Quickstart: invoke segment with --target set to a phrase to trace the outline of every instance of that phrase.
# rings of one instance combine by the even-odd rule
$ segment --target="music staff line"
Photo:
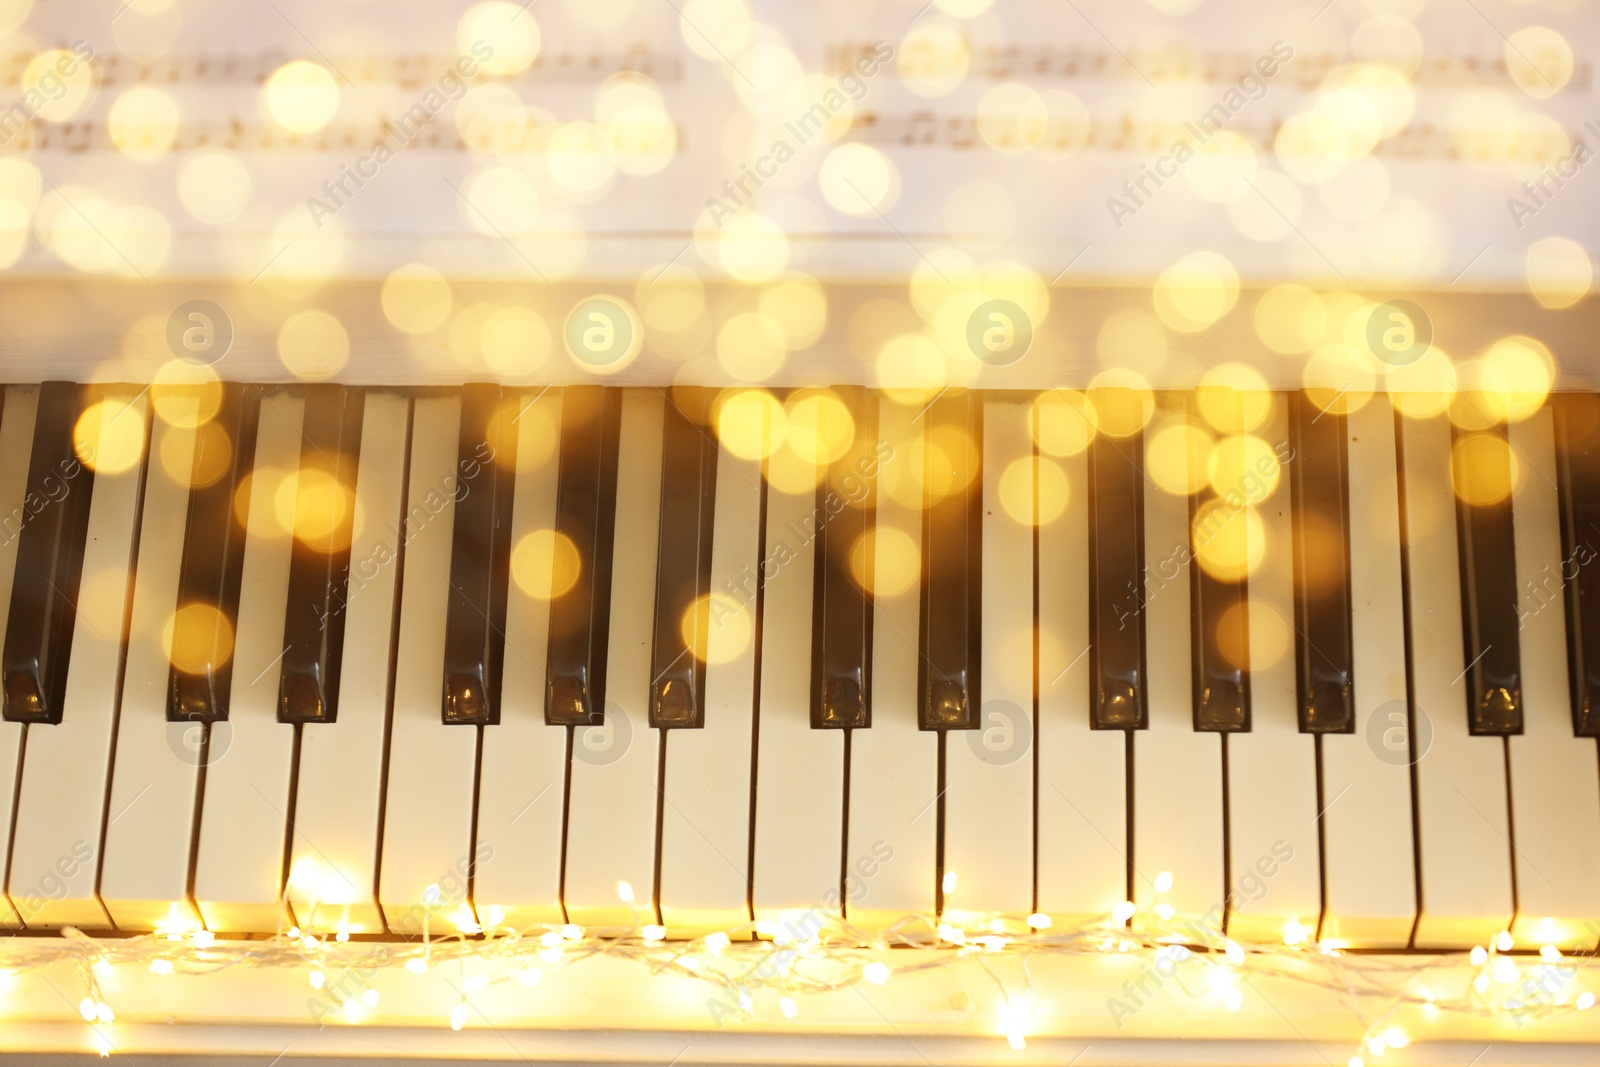
[[[235,116],[223,121],[182,123],[167,150],[176,154],[196,148],[211,147],[243,152],[306,152],[363,151],[395,136],[391,119],[376,118],[370,121],[335,123],[312,135],[296,135]],[[470,143],[451,122],[440,120],[424,124],[408,142],[411,150],[438,151],[515,152],[529,147],[538,131],[561,124],[525,119],[513,125],[501,121],[494,129],[499,137],[476,138]],[[31,148],[41,151],[55,150],[71,154],[117,150],[105,123],[97,120],[33,124]],[[687,142],[687,131],[677,123],[677,153],[683,153]],[[31,145],[26,135],[18,138],[19,148]]]
[[[1119,120],[1099,119],[1086,124],[1046,123],[1036,136],[1018,137],[1017,123],[998,124],[992,133],[993,145],[982,136],[976,116],[959,114],[943,115],[926,110],[895,114],[863,113],[855,117],[845,137],[862,143],[907,148],[941,148],[963,151],[989,149],[1067,153],[1079,150],[1144,153],[1169,151],[1176,142],[1193,142],[1193,135],[1180,120],[1153,123],[1136,119],[1126,113]],[[1512,159],[1552,162],[1540,147],[1520,138],[1510,156],[1470,153],[1450,131],[1426,122],[1412,125],[1379,142],[1373,154],[1406,159],[1430,159],[1466,162]],[[1230,123],[1228,127],[1260,148],[1270,149],[1275,143],[1283,120]],[[1567,131],[1569,143],[1574,144],[1581,140],[1577,132]],[[1474,138],[1470,129],[1462,140],[1496,140],[1490,137]]]
[[[856,117],[842,139],[886,147],[931,148],[965,151],[988,149],[1065,153],[1079,150],[1139,153],[1168,151],[1175,142],[1192,139],[1182,122],[1152,123],[1131,118],[1093,120],[1087,126],[1051,123],[1023,138],[1015,124],[1003,124],[991,133],[993,145],[982,136],[975,116],[924,111],[884,114],[868,111]],[[324,152],[365,150],[392,133],[388,119],[333,124],[314,135],[295,135],[235,116],[223,121],[182,123],[168,150],[177,153],[206,146],[245,152]],[[513,129],[499,123],[494,136],[476,137],[470,142],[449,122],[429,123],[417,132],[411,148],[424,151],[504,153],[530,148],[539,130],[560,124],[526,119]],[[1458,162],[1508,158],[1467,152],[1450,131],[1427,122],[1410,126],[1377,144],[1373,154],[1404,159],[1432,159]],[[117,150],[103,120],[37,124],[32,127],[32,149],[76,154]],[[1283,122],[1274,120],[1230,124],[1229,128],[1262,149],[1273,145]],[[1538,147],[1521,140],[1510,158],[1549,162]],[[677,124],[677,154],[684,154],[690,136],[682,123]],[[1568,130],[1569,141],[1574,144],[1582,138]],[[28,146],[24,136],[18,146]]]
[[[1108,49],[1049,45],[980,48],[973,56],[972,70],[992,80],[1022,79],[1031,76],[1070,79],[1137,78],[1140,71],[1153,81],[1200,81],[1210,83],[1234,81],[1256,61],[1254,56],[1242,52],[1208,51],[1172,48],[1144,52],[1133,50],[1124,55]],[[1466,88],[1486,84],[1513,84],[1504,57],[1432,55],[1425,58],[1411,77],[1417,88]],[[1293,63],[1284,65],[1281,76],[1306,90],[1317,88],[1334,68],[1351,66],[1349,58],[1328,53],[1317,55],[1296,55]],[[843,73],[861,56],[871,56],[873,43],[828,45],[824,66],[830,74]],[[1580,93],[1589,90],[1593,72],[1589,61],[1578,59],[1563,93]]]
[[[287,49],[272,48],[250,55],[210,55],[172,56],[151,60],[139,60],[116,54],[96,56],[95,64],[101,86],[115,86],[122,83],[147,85],[232,84],[259,84],[283,65],[301,56]],[[511,83],[598,80],[620,72],[642,73],[663,84],[682,81],[684,64],[680,56],[658,52],[641,44],[614,51],[540,53],[528,68],[499,80]],[[420,53],[394,56],[331,56],[338,69],[356,84],[391,85],[416,90],[437,80],[439,71],[448,68],[457,58],[454,54]],[[0,59],[0,87],[16,90],[34,54],[19,52]]]

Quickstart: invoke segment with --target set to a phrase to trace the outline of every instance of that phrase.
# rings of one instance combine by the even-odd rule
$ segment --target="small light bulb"
[[[348,930],[344,929],[340,929],[336,934],[336,941],[340,943],[344,943],[348,942],[350,936]]]
[[[659,941],[664,940],[666,933],[665,927],[658,924],[649,924],[641,928],[641,934],[648,941]]]
[[[1173,874],[1169,871],[1161,871],[1156,876],[1153,883],[1155,891],[1159,893],[1165,893],[1171,890],[1173,883]]]
[[[364,1006],[370,1009],[376,1007],[380,998],[380,994],[376,989],[368,988],[362,993],[362,1002]]]
[[[1366,1067],[1363,1060],[1359,1055],[1355,1055],[1350,1057],[1347,1063],[1347,1067]]]
[[[563,957],[562,950],[558,947],[548,947],[540,950],[538,954],[540,959],[548,965],[554,965],[560,963]]]
[[[504,907],[497,905],[489,907],[486,912],[486,917],[490,925],[497,926],[503,922],[506,916],[506,911]]]
[[[1576,1001],[1576,1007],[1580,1010],[1588,1010],[1594,1007],[1597,998],[1593,992],[1585,991],[1579,995]]]
[[[1172,905],[1163,902],[1155,906],[1154,910],[1157,916],[1164,922],[1169,921],[1173,918],[1175,911]]]
[[[1469,957],[1471,963],[1476,966],[1481,966],[1487,961],[1487,950],[1482,946],[1474,946],[1471,950]]]
[[[576,941],[583,938],[583,929],[577,925],[569,923],[563,926],[560,932],[563,939]]]
[[[1028,916],[1027,921],[1030,928],[1036,930],[1048,929],[1052,923],[1051,917],[1045,913],[1036,912]]]
[[[115,1016],[110,1006],[103,1002],[96,1002],[95,1009],[96,1016],[101,1023],[109,1025],[114,1022]]]
[[[487,976],[482,974],[474,974],[466,977],[463,983],[463,987],[466,992],[471,993],[479,992],[487,987],[489,980]]]
[[[1007,1037],[1008,1045],[1014,1050],[1022,1051],[1026,1049],[1026,1042],[1025,1037],[1020,1030],[1013,1029],[1007,1033]]]
[[[518,981],[525,986],[531,987],[537,985],[542,978],[542,972],[536,968],[532,967],[528,967],[518,974]]]
[[[1115,921],[1120,924],[1128,922],[1137,912],[1137,907],[1134,902],[1125,900],[1114,907],[1112,914]]]
[[[783,996],[779,1002],[780,1010],[786,1019],[794,1019],[798,1013],[798,1009],[795,1002],[791,997]]]
[[[192,935],[192,939],[195,944],[202,946],[208,946],[214,943],[215,939],[215,934],[209,930],[202,929],[195,931]]]
[[[719,955],[729,947],[730,940],[727,934],[722,932],[717,932],[708,936],[705,941],[708,951],[715,955]]]
[[[1387,1047],[1381,1036],[1375,1036],[1367,1040],[1366,1044],[1370,1053],[1375,1056],[1381,1056],[1385,1054]]]
[[[678,961],[680,965],[691,972],[698,973],[702,968],[701,962],[696,958],[692,956],[683,956]]]
[[[422,974],[426,972],[428,968],[427,962],[421,958],[412,958],[405,963],[405,969],[414,974]]]
[[[93,1022],[96,1018],[96,1006],[93,998],[85,997],[80,1001],[79,1008],[80,1014],[86,1022]]]
[[[1239,966],[1244,964],[1246,960],[1246,955],[1242,947],[1235,941],[1228,939],[1225,945],[1225,954],[1228,961],[1235,966]]]
[[[1474,978],[1473,985],[1474,989],[1480,994],[1486,993],[1490,984],[1489,976],[1485,973],[1480,973]]]
[[[1285,922],[1283,937],[1284,943],[1291,946],[1297,946],[1304,943],[1310,937],[1310,931],[1296,919],[1291,918]]]
[[[159,975],[168,975],[172,973],[173,969],[172,963],[168,960],[164,959],[156,959],[151,962],[148,969],[153,973]]]
[[[308,976],[308,980],[312,989],[320,991],[324,987],[325,981],[325,975],[319,970],[312,970]]]
[[[106,959],[102,958],[95,962],[92,969],[99,978],[105,979],[110,977],[113,973],[113,967]]]
[[[1560,950],[1554,945],[1546,944],[1540,948],[1540,957],[1547,962],[1555,963],[1560,961],[1562,957]]]
[[[1391,1026],[1384,1031],[1382,1036],[1384,1042],[1390,1049],[1403,1049],[1409,1044],[1409,1038],[1403,1029],[1398,1026]]]
[[[880,961],[875,961],[863,967],[863,977],[870,983],[881,986],[889,980],[890,970],[886,964]]]
[[[1514,982],[1519,978],[1520,969],[1512,958],[1506,957],[1500,957],[1495,960],[1491,970],[1496,981],[1509,983]]]
[[[1242,1006],[1242,992],[1237,988],[1229,988],[1225,994],[1225,1002],[1227,1009],[1231,1012],[1236,1012],[1240,1010]]]
[[[629,882],[625,881],[618,881],[616,885],[616,890],[618,898],[624,903],[631,904],[636,900],[633,888]]]
[[[943,894],[948,895],[955,893],[957,883],[957,875],[955,871],[951,870],[946,870],[943,875],[942,884]]]
[[[98,1053],[101,1058],[109,1058],[111,1051],[111,1047],[109,1041],[102,1035],[97,1034],[95,1042]]]
[[[1512,936],[1508,930],[1503,930],[1497,935],[1495,944],[1497,949],[1501,952],[1508,952],[1512,950],[1514,943]]]
[[[468,1014],[468,1009],[467,1004],[463,1001],[454,1007],[450,1015],[450,1026],[453,1031],[458,1031],[462,1030],[467,1020]]]

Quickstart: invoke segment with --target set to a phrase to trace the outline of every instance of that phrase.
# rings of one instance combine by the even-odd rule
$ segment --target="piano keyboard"
[[[1519,942],[1593,948],[1600,931],[1600,577],[1600,396],[1566,395],[1510,426],[1405,415],[1382,393],[1350,412],[1322,410],[1301,394],[1101,394],[944,391],[933,399],[849,388],[790,392],[470,386],[455,390],[223,384],[204,389],[53,383],[6,386],[0,416],[0,570],[4,713],[0,729],[0,827],[9,827],[0,920],[10,929],[101,928],[415,935],[419,912],[439,931],[568,922],[599,930],[660,923],[672,938],[749,925],[766,934],[833,916],[873,929],[914,913],[969,927],[1129,915],[1134,923],[1224,923],[1232,936],[1386,947],[1475,946],[1508,929]]]

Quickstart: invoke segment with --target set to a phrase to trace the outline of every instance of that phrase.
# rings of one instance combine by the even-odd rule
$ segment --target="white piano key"
[[[628,928],[653,921],[659,733],[649,726],[648,708],[663,434],[663,395],[654,389],[628,389],[623,398],[604,724],[575,730],[570,764],[564,904],[569,920],[584,927]],[[637,898],[633,908],[619,900],[618,883],[626,882]]]
[[[920,592],[914,580],[900,594],[887,596],[880,587],[874,597],[872,727],[853,731],[849,772],[848,842],[845,857],[845,912],[850,924],[867,929],[883,927],[910,914],[932,916],[935,904],[938,773],[936,732],[919,730],[917,691]],[[875,525],[878,532],[875,573],[882,585],[882,576],[905,569],[906,545],[921,553],[921,510],[907,504],[910,487],[920,486],[922,422],[917,421],[918,407],[902,406],[886,398],[880,402],[879,436],[893,451],[880,465]]]
[[[1314,931],[1321,908],[1317,814],[1315,737],[1300,733],[1294,645],[1293,539],[1290,480],[1298,473],[1292,461],[1280,466],[1280,481],[1274,494],[1257,505],[1267,539],[1262,564],[1249,580],[1249,656],[1251,695],[1251,731],[1231,734],[1227,740],[1231,909],[1228,930],[1233,937],[1262,941],[1280,940],[1291,920],[1309,933]],[[1288,425],[1285,403],[1278,397],[1272,420],[1261,432],[1271,446],[1286,449]]]
[[[1406,553],[1410,576],[1411,666],[1417,712],[1431,721],[1431,746],[1416,760],[1421,908],[1414,936],[1417,947],[1442,948],[1484,944],[1509,925],[1513,912],[1504,740],[1495,736],[1470,736],[1463,676],[1462,597],[1451,468],[1451,428],[1446,418],[1404,419],[1404,489],[1407,520]]]
[[[414,401],[397,660],[390,732],[379,899],[392,930],[397,916],[422,906],[436,910],[434,929],[444,932],[472,923],[466,885],[480,728],[442,724],[444,636],[449,595],[454,506],[466,475],[459,465],[460,396],[427,396]]]
[[[1091,729],[1089,663],[1087,457],[1083,453],[1050,459],[1066,473],[1069,497],[1066,512],[1039,528],[1039,683],[1038,880],[1039,910],[1065,926],[1105,918],[1127,897],[1127,854],[1126,731]]]
[[[4,407],[0,417],[0,605],[9,605],[15,573],[21,520],[24,514],[29,464],[38,398],[38,387],[13,385],[5,389]],[[8,857],[11,845],[10,830],[25,727],[22,723],[0,722],[0,826],[5,827],[4,840]],[[22,920],[10,898],[0,891],[0,929],[20,928]],[[0,645],[3,645],[6,620],[0,618]],[[25,888],[24,897],[15,904],[29,907]]]
[[[981,707],[978,730],[950,732],[946,739],[944,853],[947,886],[956,874],[944,911],[957,926],[970,925],[988,917],[1029,915],[1033,907],[1033,560],[1032,477],[1004,479],[1012,463],[1028,464],[1034,452],[1028,424],[1029,400],[991,398],[983,403],[982,475],[982,560]]]
[[[1573,737],[1563,602],[1557,593],[1576,562],[1562,560],[1552,413],[1548,407],[1509,428],[1510,442],[1524,471],[1513,498],[1514,537],[1518,578],[1524,733],[1508,738],[1518,913],[1511,933],[1523,946],[1553,944],[1563,948],[1594,948],[1600,917],[1600,767],[1593,740]]]
[[[760,526],[761,474],[759,461],[743,460],[721,449],[718,456],[710,581],[714,606],[708,628],[704,726],[699,729],[677,729],[666,732],[667,772],[662,791],[661,906],[664,924],[674,936],[725,930],[747,922],[751,761],[755,675],[756,586],[761,562]]]
[[[196,848],[194,898],[207,928],[214,931],[275,931],[283,917],[281,898],[295,727],[277,721],[277,701],[293,538],[276,519],[276,496],[284,475],[299,468],[304,400],[281,391],[263,392],[249,488],[248,514],[228,722],[212,726],[212,746],[206,769],[199,840]]]
[[[95,889],[116,716],[133,561],[132,554],[143,469],[142,460],[121,471],[95,471],[82,580],[61,724],[29,729],[19,788],[8,891],[12,900],[31,899],[23,918],[29,927],[105,926],[110,922]],[[109,442],[135,437],[146,443],[147,399],[132,388],[107,387],[99,412],[102,456],[112,451]],[[125,420],[134,420],[135,431],[128,428]]]
[[[1167,493],[1147,478],[1145,498],[1145,606],[1147,634],[1148,728],[1134,733],[1134,897],[1141,924],[1161,923],[1148,909],[1165,902],[1181,922],[1208,916],[1210,929],[1220,926],[1224,901],[1222,760],[1220,736],[1196,731],[1193,725],[1189,566],[1191,540],[1188,498]],[[1164,872],[1172,877],[1171,891],[1157,893],[1156,882]]]
[[[764,926],[814,910],[836,915],[841,861],[844,779],[844,730],[810,728],[810,699],[813,644],[812,626],[816,512],[814,492],[787,493],[774,484],[768,490],[766,573],[762,619],[762,666],[755,817],[754,902],[756,920]],[[857,746],[870,729],[854,731]]]
[[[369,391],[366,400],[356,486],[356,513],[337,721],[302,728],[292,836],[289,899],[299,924],[319,932],[375,933],[384,930],[384,919],[376,903],[376,864],[382,805],[382,781],[399,564],[399,538],[406,471],[410,401],[403,395]],[[405,912],[389,918],[391,925],[413,933]]]
[[[1351,498],[1350,553],[1352,607],[1354,731],[1349,734],[1325,734],[1320,738],[1323,770],[1322,823],[1325,909],[1319,936],[1341,944],[1374,947],[1405,947],[1415,919],[1416,895],[1405,656],[1400,569],[1399,507],[1393,405],[1381,392],[1347,417],[1347,439]]]
[[[186,475],[191,469],[197,431],[156,418],[151,435],[151,461],[146,481],[128,644],[126,671],[116,737],[100,894],[114,922],[123,929],[192,928],[199,920],[186,897],[198,774],[207,727],[199,723],[169,723],[166,718],[170,661],[162,637],[176,611],[190,492]]]
[[[477,914],[486,924],[501,916],[501,924],[520,929],[539,923],[561,923],[560,896],[561,841],[564,817],[567,729],[545,724],[545,672],[550,601],[526,593],[513,578],[509,586],[500,724],[490,730],[483,749],[479,785],[478,848],[493,851],[477,869],[474,891]],[[513,548],[532,532],[554,530],[561,406],[561,391],[550,390],[524,401],[518,421],[518,468],[514,491],[511,540]]]

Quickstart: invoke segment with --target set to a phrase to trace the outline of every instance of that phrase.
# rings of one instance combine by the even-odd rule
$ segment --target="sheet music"
[[[825,277],[909,277],[926,247],[953,245],[952,203],[998,191],[1013,222],[1005,232],[979,232],[975,255],[1008,254],[1051,278],[1083,247],[1096,247],[1082,269],[1114,277],[1158,274],[1181,248],[1219,250],[1249,276],[1286,277],[1336,261],[1352,279],[1376,269],[1364,245],[1384,223],[1330,214],[1323,185],[1295,177],[1294,231],[1264,242],[1245,235],[1223,205],[1201,199],[1182,175],[1136,199],[1126,191],[1229,99],[1224,128],[1250,146],[1260,173],[1286,174],[1277,147],[1285,126],[1333,91],[1359,60],[1402,54],[1410,32],[1422,50],[1406,79],[1409,114],[1369,150],[1389,188],[1382,214],[1415,222],[1429,247],[1403,269],[1412,281],[1446,284],[1479,249],[1472,276],[1486,284],[1517,281],[1526,244],[1545,233],[1594,234],[1600,227],[1600,198],[1570,188],[1550,198],[1560,205],[1519,226],[1508,203],[1581,143],[1600,151],[1600,114],[1592,63],[1600,51],[1600,25],[1578,13],[1501,7],[1475,23],[1433,4],[1384,37],[1363,4],[1267,8],[1241,0],[1208,0],[1191,16],[1171,17],[1142,2],[1005,0],[966,20],[913,0],[741,0],[751,20],[743,34],[727,20],[699,28],[677,6],[645,0],[546,0],[518,13],[538,26],[538,56],[515,73],[465,78],[460,95],[437,93],[456,56],[462,11],[409,1],[377,7],[288,0],[255,8],[200,3],[112,16],[88,0],[42,0],[0,50],[0,103],[25,100],[27,69],[41,49],[84,42],[93,52],[94,89],[65,121],[36,120],[12,136],[0,122],[0,150],[21,152],[57,190],[87,190],[114,206],[153,208],[171,230],[164,271],[232,269],[248,277],[272,254],[271,237],[296,215],[336,228],[347,252],[340,270],[382,270],[399,236],[482,239],[485,251],[457,267],[519,270],[517,256],[479,226],[458,193],[489,167],[526,172],[539,196],[537,232],[584,246],[573,272],[636,274],[653,266],[658,246],[685,250],[678,262],[716,278],[715,237],[728,216],[760,212],[786,231],[793,265]],[[560,131],[593,123],[604,88],[635,74],[653,89],[666,118],[643,145],[611,145],[611,175],[596,189],[575,192],[552,182],[543,152]],[[232,153],[251,175],[250,199],[221,235],[186,209],[177,186],[186,159],[197,150]],[[293,133],[267,119],[263,83],[294,59],[328,69],[339,88],[338,112],[315,132]],[[1558,91],[1537,99],[1518,88],[1501,33],[1538,23],[1560,31],[1575,53],[1570,77]],[[879,150],[893,174],[894,195],[866,211],[842,211],[826,197],[819,174],[833,151],[850,143]],[[111,134],[111,108],[131,89],[163,92],[180,116],[156,158],[132,159]],[[383,143],[394,157],[329,217],[308,206]],[[985,100],[1018,86],[1048,103],[1045,118],[983,126]],[[958,42],[965,71],[942,89],[917,83],[930,39]],[[31,240],[11,270],[48,273],[77,269]],[[434,93],[440,105],[414,137],[390,139],[384,131]],[[757,87],[789,67],[804,76],[783,99],[763,99]],[[1287,52],[1256,92],[1238,93],[1275,48]],[[807,118],[826,111],[825,132],[801,138]],[[260,247],[255,257],[219,251],[250,239]],[[491,121],[463,116],[490,103]]]

